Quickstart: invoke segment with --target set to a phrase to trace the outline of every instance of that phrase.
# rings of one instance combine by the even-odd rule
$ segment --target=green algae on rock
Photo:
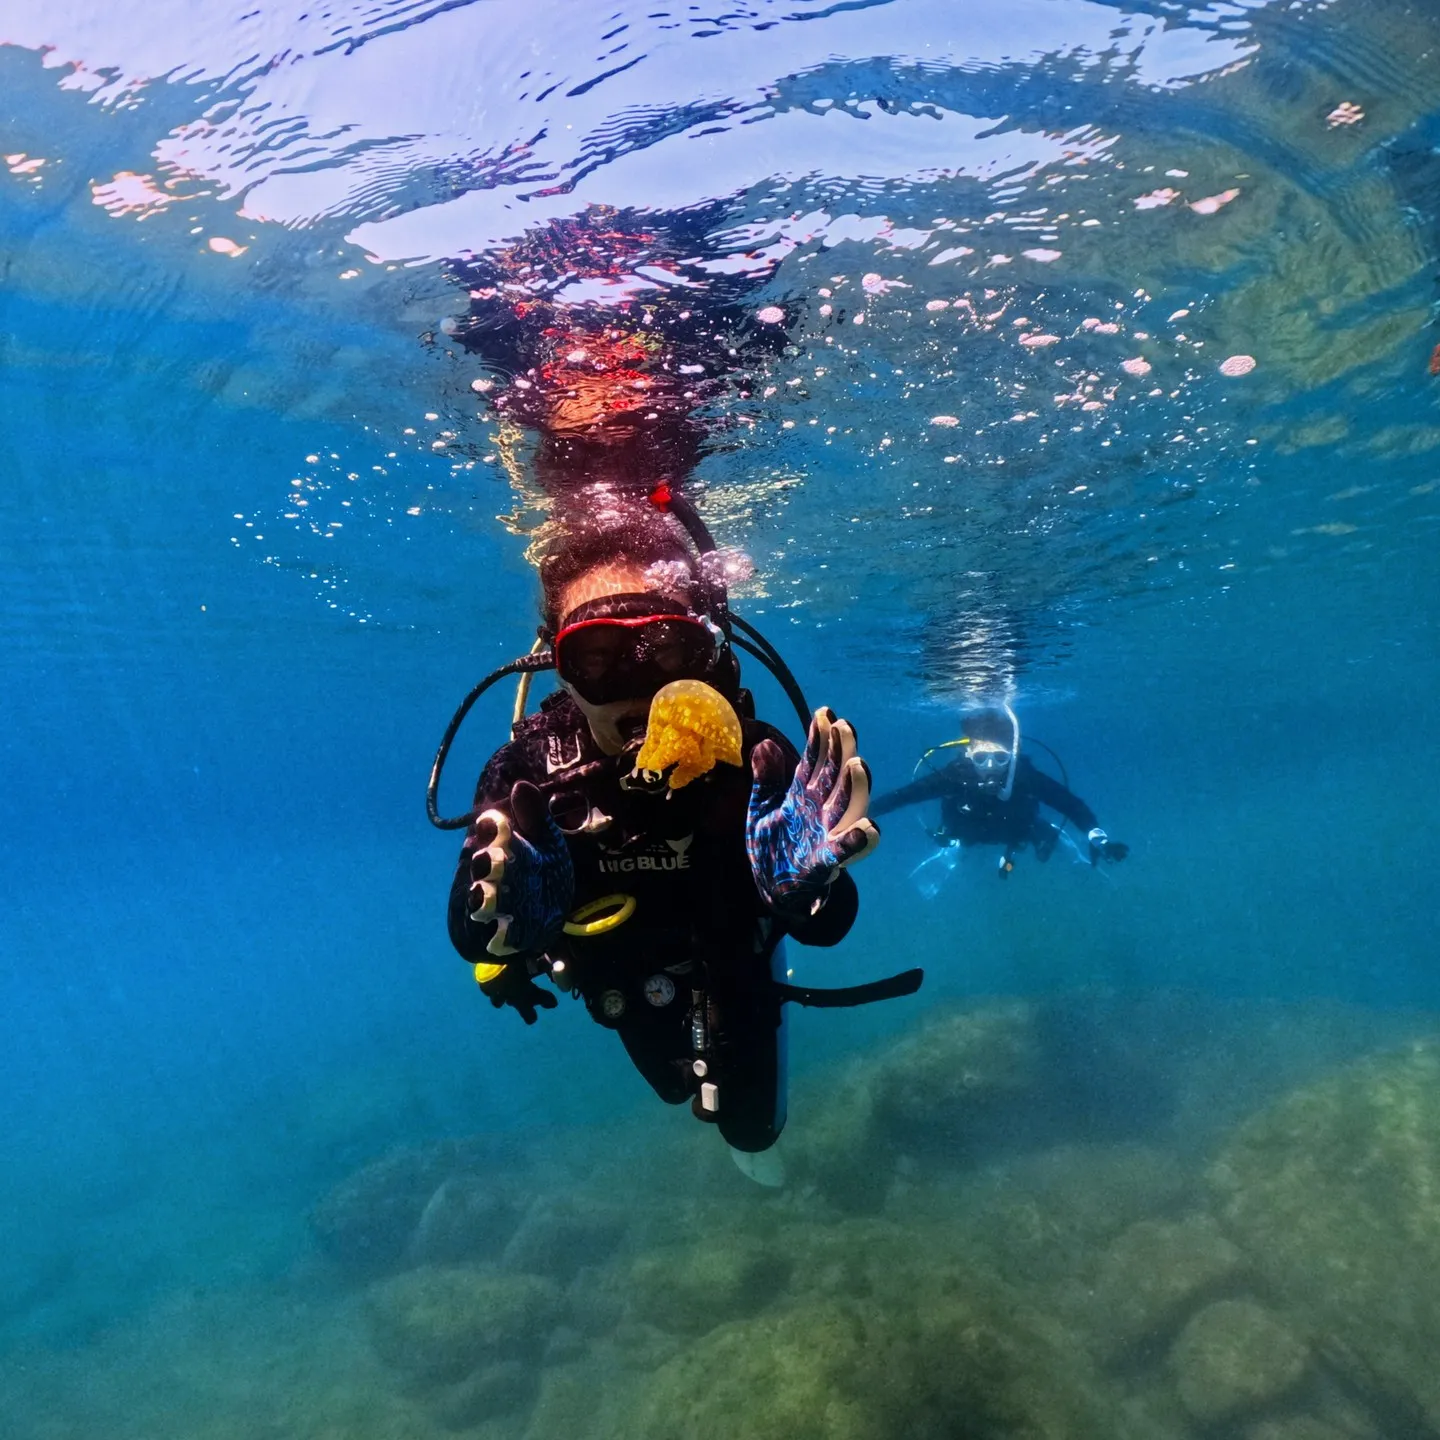
[[[951,1014],[931,1021],[875,1054],[855,1060],[841,1078],[829,1080],[819,1104],[794,1107],[804,1118],[793,1125],[785,1153],[799,1183],[814,1183],[830,1198],[848,1209],[877,1209],[883,1203],[897,1151],[909,1145],[965,1147],[974,1126],[998,1107],[1034,1089],[1039,1079],[1039,1050],[1031,1007],[1019,1003]]]
[[[492,1179],[460,1173],[446,1178],[429,1197],[415,1224],[404,1258],[411,1264],[451,1264],[484,1259],[496,1253],[516,1222],[516,1211],[511,1197],[499,1195]]]
[[[341,1266],[363,1274],[386,1270],[401,1260],[427,1202],[444,1176],[427,1153],[408,1149],[381,1158],[347,1176],[319,1201],[310,1215],[311,1230],[322,1252]]]
[[[1242,1254],[1210,1217],[1201,1215],[1174,1222],[1146,1220],[1134,1224],[1116,1239],[1102,1258],[1094,1292],[1094,1314],[1099,1346],[1108,1357],[1120,1360],[1130,1348],[1160,1339],[1177,1328],[1195,1304],[1231,1282],[1244,1266]]]
[[[366,1300],[372,1340],[380,1358],[417,1381],[458,1382],[498,1360],[542,1351],[546,1335],[562,1313],[560,1287],[544,1277],[500,1273],[489,1266],[423,1267],[373,1285]]]
[[[1175,1342],[1170,1359],[1180,1399],[1189,1414],[1203,1424],[1211,1424],[1259,1410],[1285,1397],[1299,1384],[1308,1366],[1309,1349],[1278,1319],[1252,1299],[1233,1299],[1214,1302],[1193,1316]]]
[[[529,1405],[536,1393],[539,1372],[532,1364],[511,1358],[483,1365],[469,1376],[428,1396],[430,1410],[447,1429],[464,1430],[497,1417],[511,1415]]]
[[[1309,1414],[1268,1418],[1257,1422],[1246,1430],[1246,1440],[1353,1440],[1353,1432],[1347,1433]]]
[[[495,1169],[482,1144],[449,1141],[425,1147],[412,1147],[393,1152],[350,1174],[321,1199],[310,1215],[310,1228],[322,1252],[338,1265],[362,1277],[380,1274],[409,1260],[479,1259],[504,1244],[515,1225],[515,1202],[507,1187],[478,1173]]]
[[[752,1237],[732,1236],[646,1253],[631,1266],[626,1287],[635,1313],[653,1325],[684,1331],[704,1332],[727,1320],[754,1313],[775,1297],[784,1287],[790,1267],[785,1256]]]
[[[944,1189],[932,1189],[930,1202],[954,1205],[999,1274],[1014,1283],[1048,1283],[1078,1275],[1093,1265],[1095,1251],[1139,1219],[1175,1211],[1187,1197],[1193,1181],[1171,1154],[1150,1147],[1128,1143],[1112,1145],[1061,1144],[1036,1154],[1015,1157],[987,1167],[969,1178],[957,1201]]]
[[[1290,1095],[1241,1127],[1211,1169],[1209,1179],[1220,1220],[1264,1276],[1272,1293],[1283,1300],[1315,1336],[1323,1352],[1351,1353],[1374,1389],[1403,1406],[1408,1395],[1424,1413],[1431,1429],[1440,1424],[1440,1210],[1440,1041],[1431,1039],[1365,1061]]]
[[[1153,1426],[1128,1428],[1118,1397],[1108,1393],[1077,1350],[993,1283],[978,1283],[971,1289],[912,1294],[910,1304],[883,1307],[872,1301],[825,1299],[719,1327],[703,1345],[686,1350],[654,1374],[627,1423],[626,1440],[710,1440],[723,1435],[744,1435],[749,1440],[886,1440],[900,1434],[915,1440],[949,1440],[959,1432],[978,1440],[1119,1440],[1129,1434],[1155,1436]]]
[[[617,1248],[631,1221],[623,1209],[601,1196],[570,1191],[539,1198],[530,1205],[506,1245],[500,1262],[505,1269],[550,1276],[563,1282],[582,1267],[606,1262]]]

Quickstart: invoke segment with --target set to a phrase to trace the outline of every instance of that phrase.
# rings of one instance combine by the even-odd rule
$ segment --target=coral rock
[[[414,1264],[443,1264],[483,1259],[499,1252],[515,1229],[517,1214],[507,1198],[497,1193],[494,1184],[477,1176],[457,1175],[444,1180],[429,1198],[416,1221],[406,1256]]]
[[[750,1440],[949,1440],[961,1433],[975,1440],[1118,1440],[1141,1434],[1155,1440],[1155,1426],[1131,1425],[1075,1347],[1017,1303],[1014,1293],[977,1275],[943,1287],[917,1276],[893,1302],[823,1299],[721,1326],[655,1371],[616,1440],[698,1440],[741,1435]]]
[[[1198,1216],[1177,1222],[1140,1221],[1117,1238],[1103,1257],[1095,1289],[1095,1312],[1101,1347],[1110,1357],[1119,1359],[1127,1348],[1169,1336],[1199,1300],[1211,1295],[1233,1280],[1242,1267],[1242,1254],[1210,1217]]]
[[[433,1146],[398,1151],[360,1169],[335,1186],[310,1213],[311,1229],[321,1250],[339,1265],[362,1275],[376,1275],[402,1263],[427,1213],[436,1209],[437,1192],[446,1191],[437,1209],[453,1211],[453,1202],[464,1193],[467,1208],[486,1208],[491,1220],[489,1234],[496,1248],[504,1242],[513,1223],[510,1202],[500,1197],[494,1186],[478,1178],[476,1171],[491,1167],[492,1159],[467,1142],[447,1142]],[[496,1226],[502,1213],[507,1218],[502,1229]],[[431,1224],[439,1220],[439,1213],[431,1215]]]
[[[636,1317],[663,1328],[697,1332],[709,1331],[721,1322],[756,1312],[783,1287],[790,1266],[756,1240],[739,1238],[722,1243],[710,1242],[658,1251],[642,1256],[631,1268],[627,1287]]]
[[[1440,1041],[1425,1041],[1362,1062],[1290,1095],[1240,1128],[1210,1171],[1210,1182],[1220,1222],[1246,1252],[1273,1292],[1325,1343],[1325,1353],[1352,1356],[1345,1368],[1352,1384],[1362,1384],[1398,1414],[1408,1407],[1433,1431],[1440,1424],[1440,1190]]]
[[[527,1407],[533,1400],[537,1389],[538,1371],[532,1364],[512,1359],[487,1364],[471,1375],[431,1397],[430,1410],[443,1425],[452,1430],[469,1430],[487,1420],[510,1415]]]
[[[1264,1419],[1255,1423],[1246,1432],[1246,1440],[1352,1440],[1346,1433],[1312,1416],[1298,1415]]]
[[[499,1360],[543,1352],[546,1335],[561,1316],[561,1292],[553,1282],[537,1276],[502,1274],[487,1266],[443,1268],[423,1267],[373,1285],[367,1306],[373,1343],[381,1358],[417,1381],[456,1382]]]
[[[582,1268],[606,1263],[611,1258],[629,1226],[629,1217],[619,1207],[572,1193],[536,1201],[527,1212],[504,1250],[500,1263],[506,1269],[567,1279]]]
[[[786,1156],[801,1182],[817,1183],[833,1199],[849,1209],[876,1209],[883,1202],[897,1151],[913,1144],[955,1152],[972,1143],[977,1126],[1038,1084],[1039,1059],[1031,1009],[1023,1004],[955,1014],[933,1021],[874,1055],[856,1061],[838,1081],[829,1081],[818,1105],[797,1104]]]
[[[1171,1364],[1182,1404],[1196,1420],[1209,1424],[1259,1409],[1285,1396],[1300,1382],[1308,1364],[1308,1350],[1302,1341],[1260,1305],[1250,1300],[1221,1300],[1198,1312],[1183,1329],[1171,1352]]]

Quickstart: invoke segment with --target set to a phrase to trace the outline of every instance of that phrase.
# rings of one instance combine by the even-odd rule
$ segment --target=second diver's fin
[[[958,859],[958,847],[952,843],[948,843],[921,862],[910,873],[909,877],[926,900],[934,900],[946,882],[954,872]]]

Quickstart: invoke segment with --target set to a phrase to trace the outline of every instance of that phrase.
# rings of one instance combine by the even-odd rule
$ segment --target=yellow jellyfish
[[[676,790],[710,771],[718,761],[737,766],[742,763],[742,732],[739,718],[730,704],[713,687],[694,679],[680,679],[664,686],[653,698],[648,715],[646,738],[636,760],[636,769],[661,774],[673,765],[668,781],[669,789]]]

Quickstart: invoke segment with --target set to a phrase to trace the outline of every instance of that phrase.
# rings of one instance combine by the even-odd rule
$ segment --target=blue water
[[[1022,860],[1004,885],[984,855],[965,856],[928,899],[911,875],[934,851],[914,812],[897,814],[861,871],[862,918],[840,951],[792,954],[802,979],[841,985],[920,962],[928,981],[915,1002],[793,1020],[792,1064],[812,1077],[957,1004],[1072,997],[1105,1043],[1158,1061],[1179,1035],[1215,1051],[1207,1103],[1232,1118],[1373,1043],[1427,1033],[1440,1002],[1434,943],[1440,380],[1431,376],[1440,240],[1440,19],[1428,4],[1348,0],[1211,4],[748,3],[728,8],[481,4],[5,4],[0,10],[0,675],[0,878],[0,1387],[16,1397],[7,1435],[205,1434],[376,1434],[339,1398],[354,1357],[316,1342],[338,1283],[317,1261],[306,1215],[332,1185],[396,1147],[476,1134],[513,1137],[542,1168],[598,1144],[691,1163],[693,1122],[654,1103],[609,1037],[567,1008],[532,1030],[480,1003],[442,922],[456,844],[423,824],[423,779],[450,709],[480,674],[529,647],[537,609],[523,513],[470,380],[481,372],[438,328],[465,304],[445,266],[601,204],[655,220],[704,211],[696,295],[723,269],[754,273],[753,305],[786,304],[791,332],[750,395],[716,402],[723,443],[697,473],[701,511],[758,569],[735,603],[780,645],[811,696],[853,719],[880,789],[903,782],[923,749],[953,736],[966,688],[1003,688],[1131,855],[1122,867]],[[245,1425],[273,1338],[322,1400]],[[506,698],[478,714],[451,764],[454,798],[504,732]],[[191,1429],[166,1429],[166,1385],[135,1382],[136,1357],[163,1351]],[[224,1341],[184,1307],[205,1303],[227,1316]]]

